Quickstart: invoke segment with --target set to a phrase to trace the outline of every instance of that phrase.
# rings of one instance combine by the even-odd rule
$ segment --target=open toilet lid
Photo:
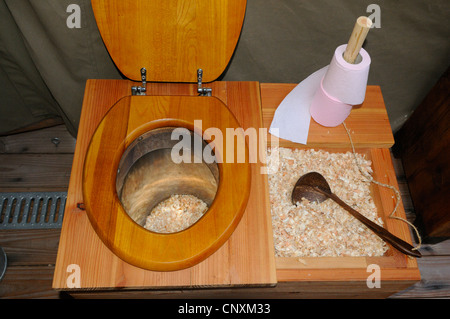
[[[162,82],[197,82],[197,69],[203,69],[203,82],[214,81],[223,73],[230,60],[239,38],[244,18],[246,6],[246,0],[163,0],[92,0],[92,5],[99,30],[106,46],[116,65],[127,78],[137,81],[141,80],[140,69],[144,67],[147,69],[147,81]]]

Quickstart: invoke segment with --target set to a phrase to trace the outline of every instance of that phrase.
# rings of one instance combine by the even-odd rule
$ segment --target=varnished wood
[[[362,105],[354,107],[349,116],[345,121],[346,125],[352,134],[352,140],[356,147],[371,148],[389,148],[394,144],[394,140],[382,94],[379,86],[368,86],[366,92],[366,98]],[[327,148],[334,147],[351,147],[347,133],[342,125],[331,128],[321,126],[311,118],[307,144],[307,146],[282,139],[279,140],[280,146],[291,147],[321,147],[325,144]],[[292,91],[296,84],[283,84],[261,83],[262,101],[262,108],[264,127],[269,128],[276,109],[287,95]]]
[[[418,260],[421,276],[421,281],[398,280],[382,282],[381,288],[367,289],[365,281],[329,281],[281,282],[274,288],[248,288],[167,290],[138,290],[132,291],[118,290],[107,293],[103,291],[98,293],[91,291],[81,295],[71,292],[72,296],[83,298],[128,298],[209,298],[213,297],[256,298],[346,298],[364,297],[365,298],[386,297],[402,299],[407,298],[448,298],[450,294],[450,266],[450,241],[446,240],[437,244],[424,243],[421,250],[424,256]],[[52,277],[59,239],[59,230],[55,230],[54,235],[49,236],[49,230],[21,231],[0,231],[0,244],[5,250],[11,261],[4,278],[0,284],[0,298],[60,298],[58,291],[52,290]],[[329,262],[333,262],[334,267],[346,268],[358,266],[361,270],[361,278],[368,275],[366,271],[366,261],[360,257],[349,257],[345,259],[333,258],[329,261],[324,258],[312,258],[304,260],[300,264],[306,269],[319,267],[326,268]],[[401,187],[406,182],[400,159],[392,157],[393,165],[397,180]],[[407,186],[402,193],[404,208],[409,211],[408,220],[412,222],[415,216],[409,203]],[[14,152],[20,152],[20,146],[22,134],[8,136],[8,140],[15,146]],[[38,138],[34,149],[46,149],[46,141]],[[53,182],[48,178],[42,178],[40,186],[41,190],[45,190],[47,184]],[[0,162],[0,167],[6,166],[11,167],[13,163],[6,158]],[[10,181],[6,188],[14,187],[16,182]],[[51,136],[53,128],[48,128],[49,132],[44,135]],[[47,163],[46,153],[40,162]],[[25,143],[30,140],[29,135],[24,135]],[[281,265],[281,258],[276,258],[277,265]],[[32,246],[35,239],[37,250]],[[13,263],[15,259],[19,264]]]
[[[240,34],[245,13],[246,0],[217,0],[213,2],[209,0],[184,1],[172,0],[159,1],[143,0],[93,0],[92,5],[97,23],[104,42],[116,65],[127,78],[140,81],[140,68],[145,67],[147,71],[147,81],[176,82],[197,82],[197,69],[203,69],[203,82],[209,82],[219,77],[225,69],[233,53]]]
[[[276,283],[273,243],[268,195],[268,186],[266,176],[259,174],[262,163],[251,163],[252,175],[251,189],[246,210],[239,224],[227,242],[211,256],[199,264],[183,270],[168,272],[158,272],[145,270],[126,263],[110,251],[97,236],[88,219],[86,212],[82,210],[78,204],[84,202],[81,190],[84,158],[92,135],[101,119],[112,106],[121,98],[128,95],[133,83],[129,81],[113,80],[89,80],[87,84],[69,189],[53,285],[57,289],[67,289],[66,282],[68,274],[66,270],[68,264],[79,264],[82,272],[81,289],[112,289],[120,287],[135,288],[220,286],[251,285],[272,285]],[[258,128],[262,126],[262,117],[260,113],[260,100],[259,83],[255,82],[236,83],[232,82],[215,82],[210,84],[213,89],[213,94],[228,106],[244,129],[251,127]],[[189,95],[196,95],[196,84],[175,84],[149,83],[148,88],[152,94]]]
[[[95,230],[103,241],[113,252],[124,260],[138,267],[156,271],[171,271],[191,267],[209,256],[227,240],[238,224],[246,207],[251,183],[251,170],[248,158],[248,148],[240,151],[236,146],[232,152],[235,159],[238,152],[243,151],[247,156],[246,162],[229,162],[226,145],[235,138],[224,133],[229,129],[238,129],[240,125],[222,102],[214,97],[168,96],[134,96],[121,99],[107,114],[100,123],[90,142],[84,166],[83,181],[83,194],[86,210]],[[114,183],[119,161],[123,153],[133,141],[146,132],[163,127],[185,127],[203,136],[202,128],[194,127],[195,121],[202,121],[203,130],[210,128],[216,128],[223,132],[223,141],[214,146],[215,154],[219,161],[219,187],[213,203],[204,216],[196,223],[187,229],[177,233],[163,234],[148,231],[134,222],[124,210],[118,198]],[[239,138],[244,141],[242,132]]]
[[[165,277],[164,273],[143,271],[124,263],[113,254],[104,248],[87,220],[85,212],[75,207],[77,201],[83,201],[74,187],[80,181],[79,177],[70,182],[73,195],[68,201],[69,209],[64,222],[53,286],[58,289],[68,290],[65,284],[67,276],[65,265],[82,262],[89,284],[82,283],[84,287],[112,289],[119,287],[155,287],[155,280],[165,287],[176,286],[191,286],[193,282],[201,282],[200,286],[213,282],[217,285],[228,283],[239,282],[237,276],[232,276],[230,270],[242,272],[245,264],[249,265],[255,261],[253,252],[248,248],[254,234],[263,230],[272,236],[270,219],[255,219],[255,215],[267,210],[268,201],[259,202],[252,190],[246,212],[236,230],[224,246],[209,258],[196,266],[181,271],[173,272],[172,277]],[[387,296],[420,280],[420,275],[416,260],[410,259],[391,248],[386,255],[381,257],[304,258],[276,259],[276,278],[272,277],[278,288],[264,288],[242,291],[233,289],[230,293],[234,295],[250,293],[255,296],[287,296],[289,291],[294,296]],[[376,134],[377,128],[370,128],[372,135],[364,141],[356,128],[353,134],[356,138],[357,151],[362,152],[373,161],[374,177],[378,181],[398,186],[389,151],[385,148],[380,148],[379,139],[389,144],[388,123],[383,103],[375,103],[376,108],[365,115],[382,121],[377,124],[380,135]],[[211,85],[217,88],[212,92],[220,92],[220,99],[230,107],[242,124],[249,120],[256,125],[258,121],[253,113],[247,110],[252,101],[259,101],[260,95],[244,93],[254,84],[245,82],[215,82]],[[387,229],[406,241],[411,242],[411,235],[408,226],[403,222],[387,218],[394,206],[392,191],[374,185],[372,189],[375,203]],[[92,114],[103,113],[98,107],[105,107],[105,101],[93,92],[104,92],[106,86],[113,86],[116,96],[129,88],[131,82],[90,80],[88,84],[85,102],[92,108],[90,116],[87,112],[84,117],[92,119]],[[294,85],[264,84],[261,94],[263,109],[261,121],[270,125],[271,119],[267,110],[275,110],[279,103]],[[333,143],[327,133],[320,138],[319,128],[312,125],[311,130],[316,130],[314,145],[328,150],[330,145],[334,151],[350,150],[345,130],[336,136],[337,143]],[[376,291],[368,289],[365,281],[368,276],[367,267],[371,264],[378,264],[381,268],[382,289]],[[196,85],[178,86],[170,86],[171,94],[193,94]],[[376,101],[382,101],[379,89],[368,87]],[[164,91],[165,84],[152,84],[152,90],[158,94]],[[205,296],[202,291],[190,290],[185,296]],[[260,177],[267,188],[267,181],[258,174],[252,174],[252,186]],[[86,149],[87,145],[79,137],[77,147]],[[244,102],[245,107],[232,107],[233,101]],[[270,262],[261,253],[258,264]],[[155,294],[148,291],[150,297],[167,296],[159,292]],[[269,250],[273,257],[273,243],[263,248]],[[404,216],[403,206],[400,202],[398,214]],[[227,292],[222,289],[216,292],[221,296],[226,296]],[[84,128],[92,126],[92,120],[82,124]],[[252,249],[261,248],[264,243],[255,243]],[[85,241],[90,242],[89,248],[80,244]],[[251,275],[258,277],[259,273],[253,271]],[[256,263],[253,269],[262,270]],[[366,99],[367,105],[374,105],[371,101]],[[79,164],[75,159],[74,170]],[[83,235],[81,240],[79,234],[80,228]],[[292,145],[281,142],[281,146]],[[263,236],[264,240],[271,241],[267,237]],[[366,148],[370,141],[372,147]],[[90,132],[96,128],[94,124]],[[256,283],[256,277],[251,280]]]

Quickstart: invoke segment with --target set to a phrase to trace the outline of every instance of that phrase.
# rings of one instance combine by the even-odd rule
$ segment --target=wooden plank
[[[5,299],[32,299],[36,298],[53,299],[60,298],[60,293],[52,289],[51,285],[54,269],[54,265],[43,265],[39,266],[11,266],[7,268],[5,275],[0,284],[0,298]]]
[[[448,247],[446,251],[447,256],[428,256],[417,261],[421,270],[422,280],[403,291],[399,292],[392,296],[392,298],[448,298],[450,295],[450,260]]]
[[[389,216],[394,209],[396,200],[394,192],[391,189],[381,186],[376,185],[380,195],[383,199],[381,208],[383,212],[383,216],[386,228],[392,233],[411,244],[411,237],[408,224],[403,221],[397,219],[389,218]],[[390,156],[389,149],[378,149],[376,150],[372,150],[372,162],[374,172],[373,175],[374,180],[387,185],[391,185],[397,189],[399,189],[395,173]],[[406,219],[402,202],[400,197],[399,205],[395,214],[395,216]]]
[[[441,281],[446,282],[450,285],[450,256],[447,251],[447,255],[443,256],[431,256],[427,258],[418,260],[419,265],[423,266],[422,273],[426,281]]]
[[[24,133],[0,137],[0,154],[51,154],[74,153],[76,140],[75,138],[71,136],[64,125],[60,125],[52,127]]]
[[[246,212],[236,230],[228,241],[228,251],[230,255],[230,269],[233,273],[232,278],[233,282],[244,280],[236,277],[246,273],[248,283],[258,284],[263,277],[267,285],[272,285],[277,282],[276,275],[271,217],[270,208],[268,182],[267,176],[261,172],[265,157],[252,164],[252,176],[251,191],[247,206]],[[261,102],[258,82],[227,82],[227,102],[228,106],[241,124],[244,130],[251,128],[256,129],[258,141],[262,141],[258,146],[266,145],[264,136],[260,136],[258,129],[262,127],[262,115],[260,111]],[[254,108],[259,105],[259,109]],[[266,152],[262,152],[264,157]]]
[[[73,159],[73,154],[50,154],[46,155],[42,154],[0,154],[0,192],[44,190],[47,191],[66,191],[69,184],[70,173]]]
[[[362,268],[367,268],[368,264],[367,262],[367,258],[363,257],[347,257],[343,258],[329,257],[305,257],[301,258],[289,257],[276,257],[276,265],[277,269],[294,269],[298,270],[303,269],[339,269]]]
[[[372,148],[390,148],[394,143],[393,136],[380,88],[379,86],[368,86],[365,100],[362,105],[354,108],[345,122],[352,135],[353,142],[355,147]],[[319,147],[326,144],[326,147],[350,147],[348,135],[343,125],[331,128],[321,126],[311,119],[307,145],[295,143],[282,139],[279,140],[280,146],[289,147]],[[265,128],[269,128],[276,110],[285,97],[297,84],[283,84],[261,83],[263,124]]]
[[[425,243],[427,242],[422,243],[421,250],[422,251],[424,256],[449,256],[450,254],[450,238],[449,240],[448,238],[444,240],[436,243]],[[419,268],[423,265],[419,263]]]
[[[0,246],[4,249],[8,259],[8,267],[13,266],[21,266],[42,265],[55,264],[58,245],[61,229],[28,229],[26,230],[6,230],[0,231]]]
[[[120,287],[134,288],[163,287],[189,287],[245,285],[272,285],[276,283],[270,216],[267,190],[266,175],[254,174],[250,196],[246,211],[239,224],[228,241],[211,256],[199,264],[184,270],[169,272],[153,272],[132,266],[116,257],[101,241],[95,233],[84,211],[80,210],[77,204],[83,202],[81,191],[81,175],[84,158],[90,139],[100,120],[109,108],[122,97],[128,95],[132,81],[99,80],[89,80],[87,85],[73,167],[61,236],[53,284],[55,289],[67,289],[66,283],[67,275],[66,268],[68,264],[79,264],[82,272],[81,289],[93,289],[97,288],[110,289]],[[212,83],[213,93],[217,92],[220,99],[225,101],[243,127],[261,127],[259,83],[255,82],[244,84],[225,83],[220,84]],[[193,86],[180,84],[170,86],[151,83],[147,86],[149,91],[164,95],[164,87],[170,88],[171,94],[192,92]],[[260,163],[256,163],[251,169],[259,173]],[[234,86],[231,90],[222,90],[228,85]],[[217,91],[213,87],[220,87]],[[247,123],[247,119],[253,120]]]
[[[113,298],[141,298],[164,299],[194,299],[198,298],[205,299],[217,298],[228,299],[333,299],[337,298],[344,299],[368,299],[385,298],[400,290],[412,285],[415,282],[406,280],[402,282],[394,281],[388,281],[382,284],[380,288],[369,289],[365,280],[355,281],[332,281],[322,280],[320,281],[288,282],[280,282],[274,287],[255,288],[253,287],[242,287],[207,289],[156,290],[123,291],[106,291],[72,292],[71,296],[78,299]]]

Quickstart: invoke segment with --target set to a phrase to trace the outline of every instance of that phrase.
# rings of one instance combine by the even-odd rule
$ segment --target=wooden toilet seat
[[[85,161],[83,175],[83,195],[87,214],[95,230],[104,243],[118,256],[129,263],[142,268],[158,271],[172,271],[192,266],[208,257],[228,239],[239,222],[245,210],[251,186],[251,169],[248,159],[248,147],[245,143],[246,160],[242,163],[237,162],[237,147],[233,149],[234,163],[227,163],[225,153],[227,142],[226,128],[238,129],[240,126],[234,116],[220,100],[214,97],[178,96],[128,96],[118,101],[105,116],[97,128],[90,142]],[[220,180],[216,196],[209,209],[198,222],[183,231],[167,234],[157,233],[147,230],[133,221],[123,208],[116,192],[115,184],[119,162],[127,147],[137,138],[146,132],[160,127],[184,127],[201,134],[194,126],[195,120],[201,120],[203,129],[217,127],[223,134],[223,147],[218,146],[214,148],[215,154],[219,161]],[[244,139],[243,130],[235,130],[237,134]]]
[[[133,265],[150,270],[165,271],[181,269],[194,265],[209,256],[227,240],[237,225],[245,210],[250,191],[251,171],[248,159],[248,148],[245,143],[245,163],[229,162],[222,152],[227,144],[226,136],[227,128],[236,129],[241,126],[227,107],[218,98],[201,96],[158,96],[144,90],[146,96],[129,96],[118,101],[105,116],[94,133],[87,152],[83,174],[83,194],[87,213],[94,228],[101,239],[116,255]],[[205,0],[189,1],[169,0],[165,1],[149,0],[92,0],[91,2],[97,24],[104,43],[116,65],[127,79],[137,81],[142,80],[143,84],[137,89],[145,88],[145,81],[155,82],[197,83],[214,81],[223,73],[233,53],[239,38],[246,10],[246,0]],[[136,223],[124,210],[116,191],[116,178],[120,160],[128,146],[141,135],[154,129],[165,127],[184,127],[203,135],[194,125],[195,120],[201,120],[203,129],[218,128],[223,134],[223,147],[214,148],[216,157],[219,161],[219,183],[215,197],[207,212],[194,225],[178,233],[164,234],[151,232]],[[146,77],[141,78],[144,68]],[[200,69],[203,75],[200,82]],[[236,148],[232,151],[235,156]]]

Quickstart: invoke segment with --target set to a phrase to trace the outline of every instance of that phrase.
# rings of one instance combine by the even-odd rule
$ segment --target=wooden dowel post
[[[357,20],[347,45],[346,49],[344,53],[344,60],[348,62],[353,64],[358,55],[372,24],[372,20],[364,16],[360,16]]]

